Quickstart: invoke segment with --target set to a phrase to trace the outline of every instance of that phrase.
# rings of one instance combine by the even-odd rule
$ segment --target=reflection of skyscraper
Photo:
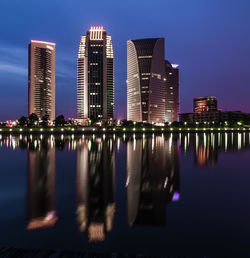
[[[166,140],[162,137],[155,137],[148,139],[140,139],[127,142],[127,194],[128,216],[128,221],[130,225],[136,224],[153,225],[164,225],[166,216],[166,202],[178,200],[180,191],[179,182],[179,162],[177,144],[172,135]]]
[[[79,119],[95,118],[96,119],[109,119],[113,118],[114,106],[114,83],[113,52],[113,47],[111,38],[103,28],[104,27],[91,27],[87,34],[82,36],[81,38],[78,55],[78,78],[77,101],[77,113]]]
[[[93,140],[89,139],[79,143],[77,150],[77,218],[80,231],[88,231],[89,241],[102,241],[105,239],[106,233],[112,230],[115,209],[114,194],[114,153],[112,140],[103,141],[100,139]]]
[[[36,41],[32,40],[29,46],[29,77],[28,82],[29,90],[28,111],[29,115],[35,113],[41,120],[44,116],[48,116],[48,120],[53,121],[55,118],[55,44],[50,42]]]
[[[57,221],[57,217],[55,211],[55,175],[56,171],[55,164],[55,149],[50,148],[48,143],[48,139],[45,139],[40,142],[40,147],[36,140],[34,140],[34,143],[30,144],[30,148],[28,151],[28,212],[29,222],[27,228],[28,230],[34,229],[53,226]]]

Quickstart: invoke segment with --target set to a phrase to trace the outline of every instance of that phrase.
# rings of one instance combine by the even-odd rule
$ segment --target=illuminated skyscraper
[[[127,41],[127,119],[130,120],[139,122],[158,123],[178,121],[179,103],[179,70],[177,69],[178,65],[172,65],[167,61],[165,61],[165,42],[164,38],[151,38],[147,39],[131,40]]]
[[[102,120],[112,119],[114,112],[114,64],[113,47],[111,37],[102,27],[91,27],[87,34],[82,36],[81,38],[78,55],[78,71],[77,94],[77,113],[78,119],[85,119],[92,118]]]
[[[28,84],[28,115],[35,113],[40,120],[45,116],[47,116],[49,121],[53,121],[55,118],[55,43],[40,41],[32,40],[29,46],[29,61]]]
[[[172,64],[170,64],[167,60],[166,63],[166,73],[165,77],[166,87],[166,106],[165,121],[167,122],[171,122],[178,121],[179,107],[179,72],[178,65]]]
[[[153,123],[152,122],[160,123],[165,122],[165,84],[164,80],[165,76],[165,62],[164,55],[165,57],[164,38],[149,38],[151,39],[128,40],[127,43],[127,119],[132,121]]]

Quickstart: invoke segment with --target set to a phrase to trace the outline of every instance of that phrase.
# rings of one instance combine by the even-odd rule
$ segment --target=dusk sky
[[[77,69],[77,55],[80,38],[92,26],[103,26],[112,37],[114,49],[115,65],[115,116],[120,119],[126,117],[126,40],[131,39],[165,37],[166,59],[173,63],[180,65],[180,112],[192,112],[192,101],[194,97],[213,95],[217,97],[219,109],[228,110],[241,110],[250,113],[250,0],[108,0],[0,0],[0,7],[0,108],[0,122],[9,119],[16,119],[23,115],[27,115],[28,80],[28,45],[31,39],[56,42],[56,115],[63,114],[67,117],[76,117]]]

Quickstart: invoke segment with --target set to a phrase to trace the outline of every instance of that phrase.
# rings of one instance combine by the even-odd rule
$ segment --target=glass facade
[[[77,99],[77,114],[79,119],[86,119],[91,118],[99,120],[113,119],[114,113],[114,70],[113,51],[113,47],[111,38],[102,27],[91,27],[86,36],[82,36],[79,48],[78,57],[78,76]]]
[[[29,46],[29,81],[28,79],[29,87],[29,108],[28,112],[30,116],[30,114],[35,113],[40,120],[46,115],[51,122],[55,119],[55,45],[54,43],[39,41],[34,41],[32,40]]]
[[[147,39],[131,40],[127,41],[127,119],[132,121],[154,123],[160,123],[177,121],[179,109],[179,71],[177,67],[173,67],[169,62],[165,61],[165,42],[164,38],[151,38]]]

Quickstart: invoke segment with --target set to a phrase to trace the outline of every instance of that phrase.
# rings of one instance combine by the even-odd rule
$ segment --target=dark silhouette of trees
[[[29,115],[28,122],[28,126],[30,126],[30,127],[38,125],[38,120],[39,122],[38,116],[34,113],[33,113]]]
[[[27,124],[28,122],[26,117],[25,116],[21,116],[23,117],[19,118],[18,122],[19,126],[23,127],[28,125]]]
[[[63,115],[60,115],[56,117],[55,121],[55,125],[58,126],[64,126],[66,123],[65,119]]]

